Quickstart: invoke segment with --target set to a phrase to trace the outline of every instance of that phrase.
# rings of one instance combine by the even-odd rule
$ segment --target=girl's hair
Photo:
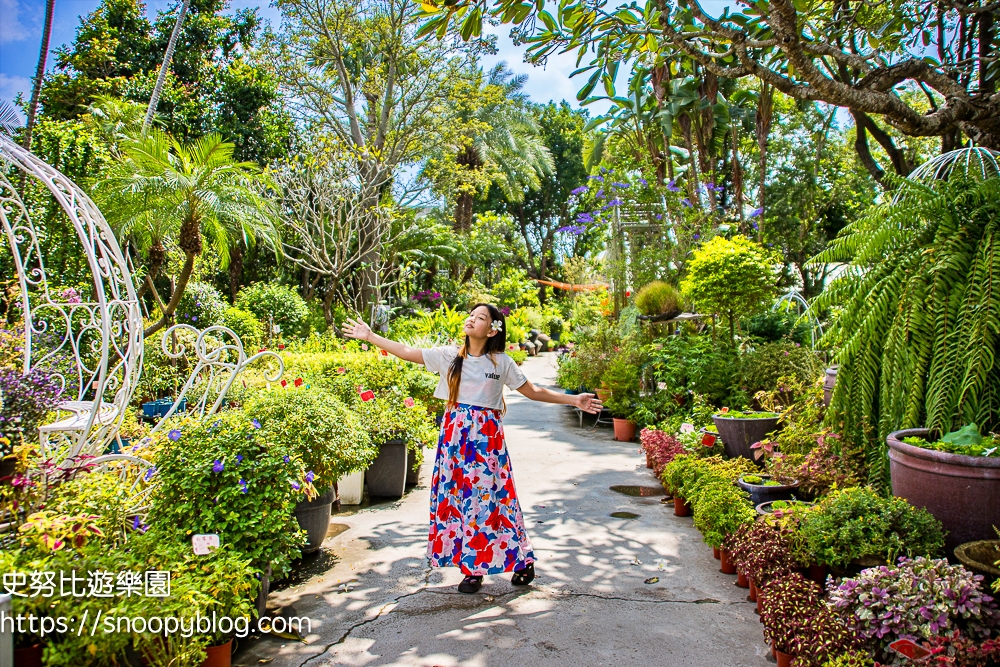
[[[496,363],[493,355],[504,352],[506,348],[506,323],[504,315],[499,309],[492,305],[484,303],[478,303],[470,309],[470,313],[481,306],[488,309],[491,321],[498,321],[502,324],[496,335],[488,337],[485,345],[484,354],[489,355],[495,366]],[[449,392],[448,405],[456,405],[457,401],[464,360],[468,354],[469,344],[469,339],[466,335],[464,343],[449,368],[447,379]]]

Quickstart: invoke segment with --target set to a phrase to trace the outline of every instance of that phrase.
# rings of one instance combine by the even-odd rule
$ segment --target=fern
[[[885,438],[893,430],[922,426],[949,431],[971,421],[990,431],[1000,426],[1000,368],[996,362],[1000,336],[1000,178],[975,179],[955,171],[948,180],[925,182],[901,180],[894,200],[874,206],[867,215],[848,226],[813,263],[843,263],[843,269],[816,300],[813,308],[832,311],[834,319],[820,344],[835,350],[840,369],[828,417],[844,436],[844,448],[865,453],[873,483],[887,482]]]

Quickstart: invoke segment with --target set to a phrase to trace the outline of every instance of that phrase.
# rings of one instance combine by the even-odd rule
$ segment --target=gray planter
[[[330,521],[332,504],[334,500],[334,490],[332,485],[328,490],[311,501],[304,501],[297,504],[294,510],[293,515],[301,528],[307,532],[307,542],[302,549],[303,554],[313,553],[319,549],[326,536]]]
[[[405,441],[401,439],[394,439],[380,445],[378,455],[374,462],[368,468],[365,475],[370,497],[401,498],[405,491],[405,487],[407,468],[407,447]]]
[[[266,569],[261,575],[261,583],[255,603],[255,611],[257,615],[257,619],[251,619],[254,625],[259,618],[263,617],[266,613],[266,605],[269,592],[269,581],[272,570],[269,563]]]
[[[409,448],[407,448],[406,477],[406,486],[412,486],[418,484],[420,470],[418,467],[415,471],[413,468],[415,461],[415,453]]]
[[[768,433],[774,431],[777,427],[779,419],[775,417],[753,418],[729,418],[717,416],[712,416],[713,421],[723,442],[726,455],[732,458],[740,456],[750,460],[762,468],[764,462],[755,460],[751,445],[764,439]]]

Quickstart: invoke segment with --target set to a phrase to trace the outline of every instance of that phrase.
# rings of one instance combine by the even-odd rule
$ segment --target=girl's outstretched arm
[[[572,405],[588,413],[595,414],[602,410],[602,402],[593,394],[587,393],[575,395],[570,395],[553,391],[542,387],[534,387],[530,381],[527,381],[516,390],[521,394],[532,400],[551,403]]]
[[[404,360],[420,364],[424,364],[422,350],[386,338],[374,333],[366,323],[348,318],[342,325],[342,333],[348,337],[367,341]]]

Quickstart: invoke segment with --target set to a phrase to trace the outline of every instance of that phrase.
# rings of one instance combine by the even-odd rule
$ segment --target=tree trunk
[[[166,76],[183,22],[189,6],[190,0],[184,0],[171,34],[151,97],[142,129],[144,134],[148,129],[158,106],[159,99],[161,95]]]
[[[474,199],[472,193],[462,192],[456,196],[454,230],[458,233],[464,233],[470,231],[472,220]]]
[[[231,250],[229,270],[228,269],[231,300],[234,304],[241,288],[244,263],[244,254],[242,246],[238,241]]]
[[[144,336],[149,337],[164,327],[172,317],[177,307],[192,273],[196,254],[191,252],[186,252],[185,261],[180,274],[175,285],[169,302],[166,304],[161,313],[161,318],[144,331]]]
[[[773,87],[766,83],[762,82],[760,96],[760,100],[756,114],[756,132],[759,151],[759,181],[758,208],[762,209],[761,217],[765,204],[765,188],[767,173],[767,156],[768,138],[773,118]]]
[[[328,326],[331,326],[334,322],[332,305],[336,295],[336,285],[331,284],[328,288],[323,297],[323,302],[322,306],[323,310],[324,318]]]
[[[38,61],[28,109],[26,125],[22,145],[26,151],[30,151],[32,134],[37,114],[37,109],[39,104],[40,92],[46,68],[47,54],[49,47],[54,14],[55,0],[47,0],[45,19]]]

